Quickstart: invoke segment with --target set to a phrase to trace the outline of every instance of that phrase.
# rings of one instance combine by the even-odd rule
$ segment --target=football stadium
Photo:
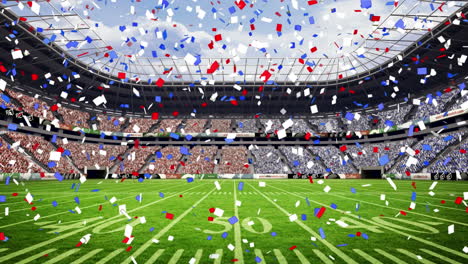
[[[468,1],[421,0],[0,0],[0,263],[117,263],[136,264],[165,263],[212,264],[231,263],[351,263],[424,263],[468,263]]]

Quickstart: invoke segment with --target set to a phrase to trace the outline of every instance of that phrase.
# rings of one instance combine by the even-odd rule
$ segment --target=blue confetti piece
[[[383,166],[390,162],[389,156],[387,154],[382,156],[379,159],[379,163],[382,167]]]
[[[329,206],[333,209],[337,209],[337,205],[333,203]]]
[[[57,180],[61,182],[62,180],[63,182],[63,177],[59,172],[55,172],[54,176]]]
[[[15,124],[8,124],[8,129],[11,130],[16,131],[18,126]]]
[[[349,245],[347,244],[340,244],[335,247],[341,247]]]
[[[152,227],[148,230],[151,232],[152,232],[156,229],[153,227]]]
[[[52,204],[54,207],[57,207],[58,205],[57,201],[53,201]]]
[[[8,176],[5,181],[5,185],[9,185],[11,177],[9,176]]]
[[[414,201],[416,201],[417,193],[416,192],[412,192],[411,200]]]
[[[80,203],[79,197],[75,197],[74,199],[77,204],[81,204]]]
[[[188,183],[190,183],[194,181],[195,180],[191,177],[188,177],[187,180]]]
[[[324,228],[320,228],[318,229],[320,234],[320,235],[322,239],[325,239],[326,237],[325,233],[323,229]]]
[[[207,235],[207,240],[212,240],[212,236],[210,234],[208,237]]]
[[[301,217],[302,220],[305,221],[307,220],[307,215],[306,214],[302,214]]]
[[[68,211],[71,213],[75,214],[76,212],[70,209]]]
[[[368,235],[366,233],[362,233],[361,235],[364,239],[368,240]]]
[[[356,193],[356,189],[352,187],[351,187],[350,191],[353,193]]]
[[[95,189],[91,190],[91,192],[99,192],[101,190],[99,189]]]
[[[271,232],[271,236],[275,237],[276,235],[277,237],[277,233],[275,232]]]
[[[244,183],[243,182],[239,182],[238,186],[238,190],[241,191],[242,191],[244,187]]]
[[[228,222],[232,225],[233,225],[238,222],[238,218],[236,216],[232,216],[232,217],[228,219]]]
[[[143,181],[144,183],[144,178],[138,178],[138,182],[142,183]]]
[[[0,202],[6,202],[6,196],[4,195],[0,195]]]
[[[309,199],[306,197],[305,199],[308,206],[310,207],[311,206],[310,203]]]
[[[136,200],[140,202],[141,200],[141,196],[139,195],[138,194],[135,198]]]
[[[164,198],[164,194],[161,192],[159,192],[159,196],[162,198]]]
[[[260,257],[256,256],[255,259],[256,263],[261,263],[262,261],[262,259]]]
[[[222,236],[221,237],[225,239],[228,237],[228,233],[226,232],[222,233]]]

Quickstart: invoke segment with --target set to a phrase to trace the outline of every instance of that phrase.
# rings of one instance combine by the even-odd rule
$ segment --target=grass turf
[[[394,181],[399,188],[395,192],[385,180],[324,180],[323,184],[311,183],[307,180],[265,180],[266,187],[259,187],[259,180],[219,180],[222,189],[217,191],[213,180],[199,180],[189,183],[184,180],[146,180],[141,183],[135,180],[118,181],[114,180],[89,180],[76,189],[70,188],[75,181],[24,182],[24,186],[12,183],[0,185],[0,195],[7,195],[6,202],[0,204],[0,230],[9,240],[0,243],[0,263],[132,263],[131,256],[139,263],[189,263],[193,257],[192,263],[230,263],[237,259],[237,263],[398,263],[433,262],[468,263],[468,256],[462,249],[468,245],[468,216],[464,203],[456,204],[455,200],[468,190],[467,182],[439,182],[434,191],[434,197],[428,194],[432,181],[417,181],[414,189],[410,181]],[[134,241],[129,245],[122,243],[126,224],[133,226]],[[119,214],[118,205],[125,204],[131,220]],[[91,234],[90,243],[75,247],[85,234]],[[210,213],[210,207],[225,210],[222,218]],[[33,205],[23,200],[29,191],[34,197]],[[416,192],[416,209],[408,210],[413,196]],[[325,210],[319,219],[315,214],[323,206]],[[232,224],[227,220],[234,216],[240,221]],[[448,234],[449,225],[454,225],[454,234]],[[118,198],[114,205],[108,201],[113,197]],[[173,220],[166,218],[167,213],[174,214]],[[328,193],[324,192],[325,185],[332,187]],[[4,207],[9,207],[9,215],[5,216]],[[142,193],[141,203],[134,197]],[[297,220],[289,221],[292,214],[297,216]],[[235,207],[235,200],[242,202],[241,206]],[[144,216],[147,222],[142,224],[139,219]],[[243,189],[239,190],[239,182],[243,182]],[[81,215],[74,209],[79,206]],[[40,219],[32,220],[39,213]],[[381,194],[385,194],[385,200],[381,200]],[[214,221],[208,221],[208,217],[214,217]],[[173,242],[167,239],[173,235]],[[213,254],[220,254],[215,260]]]

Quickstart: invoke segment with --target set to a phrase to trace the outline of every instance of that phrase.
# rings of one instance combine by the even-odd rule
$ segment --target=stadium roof
[[[123,82],[154,83],[159,80],[167,84],[180,82],[193,83],[205,82],[212,84],[242,82],[261,84],[268,80],[272,83],[281,83],[333,84],[362,78],[386,67],[409,51],[412,44],[431,34],[431,30],[466,5],[465,1],[419,1],[415,0],[391,1],[343,1],[328,3],[313,1],[292,1],[288,3],[268,1],[257,1],[252,5],[247,1],[216,3],[205,1],[184,7],[187,2],[160,0],[153,4],[139,2],[51,1],[30,2],[24,1],[8,1],[7,7],[33,27],[45,42],[52,42],[61,47],[66,54],[84,63],[90,68]]]

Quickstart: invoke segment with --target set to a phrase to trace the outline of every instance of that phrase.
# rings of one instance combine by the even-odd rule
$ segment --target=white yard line
[[[287,262],[284,256],[279,249],[274,249],[273,251],[279,264],[287,264]]]
[[[300,251],[301,250],[295,249],[294,252],[298,258],[301,263],[302,264],[311,264],[307,259]]]
[[[437,264],[433,262],[425,259],[419,259],[415,253],[407,251],[407,250],[399,248],[400,249],[395,249],[399,252],[412,258],[418,262],[420,262],[424,264]]]
[[[344,260],[346,263],[350,263],[357,264],[357,262],[355,261],[347,255],[342,251],[330,243],[325,239],[322,239],[320,235],[314,231],[308,226],[302,222],[298,220],[295,220],[294,223],[295,223],[315,237],[322,243],[327,247],[334,253]],[[289,217],[291,214],[272,200],[267,196],[265,195],[250,184],[247,184],[253,189],[282,212],[287,216]]]
[[[46,262],[43,263],[47,264],[51,264],[59,262],[64,259],[76,253],[81,250],[80,248],[76,248],[67,251],[59,255],[54,258],[51,259]]]
[[[153,240],[156,239],[160,240],[159,239],[166,233],[175,225],[179,222],[197,206],[216,190],[216,188],[213,188],[213,189],[183,212],[183,213],[173,220],[153,237],[146,242],[137,249],[132,255],[135,259],[152,245],[154,244]],[[130,263],[132,262],[131,257],[130,257],[125,260],[121,263]]]
[[[401,260],[393,255],[388,253],[383,250],[379,249],[374,249],[376,252],[387,258],[397,264],[406,264],[406,262]]]
[[[184,251],[184,249],[180,249],[178,250],[177,250],[170,260],[169,259],[168,264],[176,264],[182,255]]]
[[[412,239],[434,247],[464,258],[468,260],[468,256],[465,254],[447,247],[432,242],[422,238],[417,237],[413,235],[393,228],[385,225],[379,225],[379,227],[386,229],[387,229],[403,236],[406,238],[411,236]],[[351,213],[346,213],[347,216],[350,216],[359,220],[365,222],[375,225],[376,223],[370,220],[365,219]],[[318,202],[309,198],[309,201],[327,208],[331,208],[330,207],[329,205]],[[335,211],[343,213],[345,213],[345,211],[339,209],[335,209]],[[295,195],[291,193],[291,195],[293,195],[300,198],[307,198],[299,195]],[[279,188],[271,185],[269,186],[280,190],[283,190]]]
[[[155,260],[156,262],[158,258],[162,255],[165,250],[166,249],[159,249],[144,263],[146,264],[150,264],[155,263]]]
[[[322,262],[326,264],[334,264],[333,260],[332,262],[325,254],[323,254],[320,250],[316,249],[311,250],[317,255]]]
[[[42,257],[47,258],[43,256],[45,255],[55,251],[56,249],[54,248],[52,249],[48,249],[44,251],[38,253],[22,260],[18,262],[15,263],[18,264],[25,264],[35,260]]]
[[[234,202],[234,214],[239,220],[238,222],[234,224],[234,230],[235,244],[234,255],[236,259],[238,259],[239,264],[240,264],[244,263],[242,247],[241,234],[240,224],[240,220],[238,210],[238,208],[235,203],[236,203],[237,199],[237,190],[236,185],[237,181],[234,181],[233,186],[234,186],[233,191],[234,199],[233,204]]]
[[[370,255],[359,249],[353,249],[353,251],[357,253],[359,255],[365,259],[370,263],[375,264],[384,264],[378,260]]]
[[[69,237],[82,232],[87,229],[95,227],[102,224],[101,221],[94,224],[88,225],[87,226],[56,237],[33,245],[16,251],[10,254],[0,257],[0,263],[1,263],[16,257],[30,252],[36,249],[40,248],[44,246],[50,246],[51,243],[62,240]],[[154,201],[150,203],[144,205],[128,211],[127,213],[131,213],[147,207],[152,205],[166,200],[173,197],[177,196],[177,194],[173,194],[175,195],[168,196],[159,200]],[[122,215],[118,215],[105,219],[108,221],[113,219],[122,218]],[[199,185],[186,190],[187,191],[197,188],[205,185]],[[184,191],[180,192],[184,194]]]
[[[81,257],[74,261],[69,264],[80,264],[84,262],[90,258],[94,256],[103,250],[104,249],[96,249],[87,253]]]
[[[431,255],[440,259],[449,263],[454,264],[463,264],[459,262],[458,262],[447,257],[439,254],[430,250],[425,249],[421,248],[420,250],[426,253],[427,254]]]
[[[263,255],[261,250],[259,249],[255,249],[254,252],[255,256],[259,257],[262,260],[259,262],[257,262],[255,263],[266,264],[266,262]]]
[[[97,262],[95,263],[98,264],[104,264],[108,262],[110,260],[118,255],[123,251],[125,250],[122,248],[119,249],[117,249],[110,253],[108,255]]]
[[[220,249],[216,250],[215,254],[218,254],[219,256],[218,258],[214,260],[213,264],[221,264],[222,262],[223,253],[223,249]]]

